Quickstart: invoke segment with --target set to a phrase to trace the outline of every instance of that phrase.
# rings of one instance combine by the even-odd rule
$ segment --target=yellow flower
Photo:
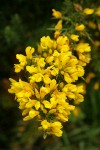
[[[31,117],[29,116],[25,116],[23,119],[23,121],[26,121],[31,120]]]
[[[41,123],[42,126],[44,130],[46,130],[50,127],[50,123],[46,120],[43,120]]]
[[[54,58],[53,56],[47,56],[46,61],[47,63],[51,64]]]
[[[55,39],[58,38],[61,33],[61,31],[60,30],[56,30],[54,33],[54,37]]]
[[[29,117],[32,118],[33,118],[39,114],[39,112],[34,110],[35,109],[31,109],[29,112]]]
[[[82,94],[76,94],[76,98],[74,100],[76,104],[78,104],[84,101],[84,98]]]
[[[53,42],[49,36],[45,37],[44,35],[41,39],[40,45],[43,51],[49,48],[52,48],[53,44]]]
[[[62,29],[62,20],[59,20],[55,27],[56,30]]]
[[[87,66],[85,65],[90,62],[91,58],[90,60],[90,55],[86,54],[78,53],[79,59],[79,65],[83,66]]]
[[[68,73],[64,73],[64,79],[67,83],[71,83],[72,81],[72,80],[69,74]]]
[[[45,100],[44,99],[43,103],[45,107],[46,108],[52,109],[51,108],[51,103],[49,101]]]
[[[33,74],[31,73],[38,73],[38,68],[33,66],[34,65],[30,66],[26,66],[26,69],[29,73]]]
[[[14,93],[17,97],[17,98],[24,97],[32,97],[30,96],[34,95],[34,90],[33,92],[32,87],[29,83],[22,81],[20,78],[18,83],[17,81],[16,81],[10,78],[9,80],[10,80],[12,84],[10,89],[8,90],[10,93]]]
[[[45,65],[45,63],[44,58],[36,58],[37,63],[37,67],[38,66],[43,68]]]
[[[40,73],[36,73],[38,74],[35,74],[29,77],[31,83],[38,82],[42,81],[43,75]]]
[[[19,107],[22,111],[23,120],[26,121],[36,118],[40,125],[39,129],[44,132],[44,139],[48,134],[52,134],[59,137],[62,136],[62,122],[67,122],[71,111],[75,110],[75,106],[70,104],[68,100],[73,101],[70,103],[78,104],[84,100],[83,93],[84,95],[84,90],[82,85],[77,85],[78,81],[78,78],[84,76],[84,66],[88,63],[90,59],[87,52],[91,51],[88,43],[76,43],[76,47],[73,49],[73,46],[71,45],[67,36],[59,36],[55,39],[51,39],[48,35],[47,37],[42,37],[38,46],[38,52],[36,57],[32,56],[34,52],[34,48],[28,47],[26,49],[26,56],[19,54],[15,55],[19,61],[19,64],[15,64],[15,71],[20,72],[23,68],[25,75],[25,82],[19,79],[18,83],[16,80],[10,79],[11,87],[8,91],[13,94],[15,94],[15,100],[19,103]],[[72,34],[70,38],[75,41],[78,41],[78,35]],[[58,29],[62,28],[62,21],[60,20],[55,28]],[[77,58],[73,51],[76,50]]]
[[[41,106],[39,101],[36,101],[35,106],[35,107],[37,111],[40,107]]]
[[[85,8],[83,11],[86,15],[90,15],[93,14],[94,10],[89,8]]]
[[[62,27],[62,20],[59,20],[55,27],[56,32],[55,30],[54,34],[54,38],[58,38],[59,34],[60,35]]]
[[[32,55],[34,52],[34,48],[30,47],[28,47],[24,50],[26,51],[26,55],[27,59],[32,59]]]
[[[69,40],[67,36],[60,36],[58,37],[56,43],[57,41],[57,46],[58,50],[62,48],[63,45],[68,45],[69,44]]]
[[[61,18],[62,17],[62,13],[61,12],[54,9],[51,10],[53,11],[52,16],[54,16],[56,18]]]
[[[54,67],[52,71],[51,72],[52,75],[54,76],[58,75],[59,71],[59,69]]]
[[[80,40],[78,38],[80,37],[78,35],[72,34],[70,37],[72,40],[77,42],[78,41]]]
[[[17,73],[24,69],[24,66],[20,64],[14,64],[15,72]]]
[[[21,54],[17,54],[16,57],[19,61],[22,66],[26,65],[26,57],[25,56]]]
[[[82,53],[85,52],[90,52],[91,50],[90,45],[89,47],[89,43],[79,43],[78,45],[77,43],[76,49],[77,51]]]
[[[48,88],[47,87],[43,87],[43,85],[40,89],[40,96],[42,100],[45,96],[46,95],[50,92]]]
[[[55,123],[50,123],[50,129],[51,127],[50,133],[56,135],[58,137],[62,136],[62,132],[61,127],[62,129],[62,124],[58,121],[53,122]]]
[[[36,101],[37,100],[30,100],[26,103],[25,108],[29,109],[27,108],[31,108],[35,105]]]
[[[49,78],[49,74],[48,76],[47,74],[43,76],[43,79],[45,84],[49,84],[51,81],[50,76]]]
[[[85,27],[82,23],[81,25],[77,25],[75,28],[75,30],[79,31],[83,31],[85,28]]]

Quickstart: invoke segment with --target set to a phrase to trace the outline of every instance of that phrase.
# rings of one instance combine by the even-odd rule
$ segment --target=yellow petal
[[[26,55],[28,59],[32,59],[32,55],[34,52],[34,48],[30,47],[28,47],[24,50],[26,51]]]

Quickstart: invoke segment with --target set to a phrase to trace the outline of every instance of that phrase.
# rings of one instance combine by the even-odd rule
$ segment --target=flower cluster
[[[82,84],[77,84],[76,81],[78,81],[79,77],[83,77],[84,73],[84,66],[89,62],[89,58],[88,61],[85,56],[90,50],[89,44],[85,43],[76,42],[76,46],[73,48],[70,42],[70,39],[66,36],[60,36],[56,39],[52,39],[48,36],[46,37],[42,37],[38,46],[38,52],[35,52],[35,49],[31,47],[27,47],[25,51],[26,51],[26,55],[19,54],[15,55],[19,62],[19,64],[15,64],[15,73],[19,73],[22,69],[26,77],[26,80],[22,80],[21,77],[18,82],[10,77],[11,87],[9,90],[10,93],[15,94],[16,99],[19,104],[19,107],[22,111],[23,120],[25,121],[30,120],[36,117],[39,123],[39,130],[42,130],[44,133],[44,138],[49,134],[53,134],[59,137],[62,136],[62,123],[68,121],[68,117],[70,114],[70,112],[74,110],[76,104],[80,103],[84,100],[83,93],[84,93],[84,89]]]

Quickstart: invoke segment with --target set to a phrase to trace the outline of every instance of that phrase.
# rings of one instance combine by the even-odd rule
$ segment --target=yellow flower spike
[[[82,23],[81,25],[77,25],[75,28],[75,30],[79,31],[83,31],[85,28],[85,27]]]
[[[34,52],[34,48],[28,47],[26,49],[26,56],[20,54],[16,55],[17,59],[19,60],[19,64],[15,64],[15,72],[19,72],[23,69],[27,78],[26,82],[19,79],[18,83],[16,80],[10,79],[11,87],[8,91],[11,93],[15,94],[15,100],[19,103],[19,107],[22,111],[23,121],[33,120],[36,116],[37,121],[41,121],[41,125],[39,129],[44,131],[44,139],[48,134],[52,134],[59,137],[62,136],[62,126],[61,122],[66,122],[72,110],[74,110],[75,106],[69,104],[69,100],[73,100],[76,105],[84,100],[83,96],[84,92],[82,85],[76,85],[76,81],[78,81],[78,78],[84,76],[84,67],[90,60],[89,53],[91,49],[88,43],[80,43],[76,44],[74,50],[78,51],[77,52],[77,58],[73,52],[73,47],[69,41],[71,39],[77,42],[78,40],[78,35],[72,34],[69,39],[67,36],[59,36],[55,38],[57,39],[52,39],[48,36],[42,37],[38,46],[38,52],[36,57],[31,56]],[[55,27],[56,31],[62,29],[62,21],[60,20]],[[77,28],[82,32],[82,26]],[[30,64],[30,60],[27,59],[32,59]]]
[[[94,10],[95,9],[86,8],[82,11],[87,15],[89,15],[93,14]]]
[[[50,124],[47,120],[43,120],[41,123],[43,129],[46,130],[50,127]]]
[[[34,52],[35,51],[34,48],[30,47],[27,47],[25,50],[27,59],[32,59],[32,55]]]
[[[35,109],[31,109],[29,112],[29,117],[32,118],[33,118],[39,114],[39,112],[34,110]]]
[[[56,18],[61,18],[62,17],[62,13],[61,12],[54,9],[52,9],[52,13],[53,11],[52,16]]]
[[[77,42],[78,40],[79,42],[79,36],[74,34],[73,33],[70,37],[72,40]]]

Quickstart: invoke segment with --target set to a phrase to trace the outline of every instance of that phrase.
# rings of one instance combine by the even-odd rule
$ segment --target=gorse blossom
[[[84,86],[78,82],[77,82],[79,78],[84,76],[84,66],[88,63],[90,59],[88,55],[87,55],[90,50],[90,47],[88,43],[80,43],[77,35],[71,35],[71,39],[66,36],[59,36],[52,40],[49,36],[42,37],[38,46],[37,50],[31,47],[27,47],[25,51],[26,53],[25,55],[17,54],[16,57],[20,63],[14,65],[15,71],[18,74],[22,69],[26,77],[26,80],[21,78],[17,81],[11,78],[10,77],[11,87],[9,90],[10,93],[15,94],[16,99],[19,104],[19,107],[22,111],[23,120],[26,121],[37,118],[39,125],[38,129],[44,133],[44,139],[47,135],[52,134],[59,137],[62,136],[62,132],[63,122],[68,121],[69,114],[75,109],[75,105],[83,101],[84,99],[83,95],[84,91]],[[71,45],[73,39],[76,43],[75,45]],[[61,24],[59,28],[62,28]]]
[[[94,10],[89,8],[85,8],[83,11],[86,15],[90,15],[94,13]]]

